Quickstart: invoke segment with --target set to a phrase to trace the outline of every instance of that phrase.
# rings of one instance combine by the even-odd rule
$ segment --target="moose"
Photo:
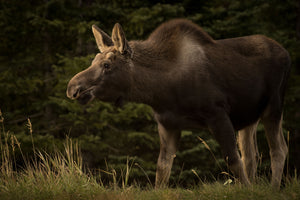
[[[158,187],[167,186],[182,130],[194,130],[207,127],[219,144],[223,155],[231,171],[239,182],[248,186],[255,178],[258,159],[258,153],[256,137],[256,129],[260,120],[264,126],[270,151],[272,176],[271,183],[275,188],[280,186],[286,157],[288,150],[282,130],[282,118],[284,98],[291,62],[289,54],[282,46],[275,41],[263,35],[254,35],[228,39],[215,40],[200,27],[189,20],[181,19],[174,19],[164,23],[154,30],[145,41],[127,41],[125,34],[120,24],[116,23],[113,28],[111,37],[95,25],[91,26],[98,47],[100,51],[95,57],[90,66],[77,74],[68,82],[67,95],[70,99],[75,99],[82,104],[86,104],[95,99],[112,102],[119,106],[124,102],[132,102],[143,103],[151,106],[157,123],[160,141],[160,150],[157,166],[155,185]]]

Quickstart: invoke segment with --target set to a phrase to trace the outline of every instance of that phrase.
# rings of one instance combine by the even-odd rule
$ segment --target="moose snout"
[[[70,85],[72,86],[68,86],[67,91],[66,93],[68,98],[73,99],[79,98],[77,97],[79,96],[81,91],[81,87],[77,85]]]

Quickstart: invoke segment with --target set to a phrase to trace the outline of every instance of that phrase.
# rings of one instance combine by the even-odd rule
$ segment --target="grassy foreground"
[[[284,187],[280,190],[274,190],[266,180],[261,180],[249,187],[246,187],[228,182],[224,184],[220,182],[210,183],[200,183],[192,188],[188,189],[178,188],[155,189],[151,185],[147,189],[143,189],[137,185],[129,186],[128,181],[130,174],[131,167],[127,162],[127,167],[118,178],[114,170],[111,172],[104,172],[111,175],[112,179],[110,185],[104,185],[99,177],[83,171],[81,154],[77,143],[69,139],[65,140],[65,152],[57,152],[50,155],[44,152],[41,152],[34,148],[31,124],[29,119],[28,122],[29,130],[31,135],[34,154],[34,158],[29,160],[23,156],[25,166],[23,169],[16,171],[17,163],[14,156],[17,149],[22,153],[22,150],[18,141],[15,136],[4,130],[3,121],[0,110],[0,124],[2,123],[2,127],[0,126],[0,148],[1,152],[0,167],[0,200],[10,199],[15,200],[20,199],[25,200],[30,199],[39,200],[56,199],[54,200],[67,199],[75,200],[100,199],[107,200],[130,199],[153,200],[168,199],[172,200],[191,199],[205,199],[209,200],[220,199],[228,199],[232,200],[239,199],[260,200],[258,199],[282,200],[289,199],[300,200],[300,182],[295,178],[286,179]]]
[[[263,199],[278,200],[293,199],[297,200],[300,199],[300,185],[298,181],[293,181],[281,190],[273,190],[267,183],[260,183],[247,188],[242,187],[238,185],[229,185],[225,186],[220,183],[206,184],[202,184],[192,189],[184,189],[180,188],[172,189],[161,189],[157,190],[153,189],[141,189],[138,187],[129,187],[113,189],[113,187],[106,188],[97,183],[94,179],[83,174],[76,174],[76,171],[63,176],[58,174],[55,176],[49,177],[45,174],[38,173],[37,175],[22,173],[24,174],[19,174],[17,178],[12,178],[4,180],[2,179],[0,186],[0,199],[43,199],[41,200],[50,199],[103,199],[107,200],[126,199],[158,200],[161,199],[177,200],[186,199],[205,199],[209,200],[220,199],[229,199],[233,200],[238,199],[244,199],[254,200]]]

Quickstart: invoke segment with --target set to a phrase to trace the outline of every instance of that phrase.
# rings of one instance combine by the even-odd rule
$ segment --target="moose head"
[[[92,30],[98,47],[100,51],[95,57],[91,64],[91,66],[75,75],[69,82],[67,89],[67,96],[72,99],[76,99],[80,104],[87,104],[96,98],[104,101],[115,102],[117,105],[122,103],[122,100],[125,99],[130,89],[131,81],[130,71],[132,70],[133,65],[131,61],[132,52],[121,26],[117,23],[114,27],[112,33],[112,37],[110,37],[95,25],[92,26]]]

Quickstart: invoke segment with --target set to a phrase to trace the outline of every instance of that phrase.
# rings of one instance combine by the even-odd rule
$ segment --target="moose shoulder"
[[[260,120],[264,125],[270,150],[272,174],[272,184],[277,188],[280,184],[287,151],[287,147],[282,132],[282,113],[285,88],[290,69],[290,58],[288,52],[276,42],[264,36],[258,35],[222,40],[214,40],[198,26],[187,20],[177,19],[165,23],[160,26],[144,41],[127,41],[124,33],[119,23],[114,26],[111,38],[94,24],[93,31],[100,52],[95,57],[90,67],[74,76],[69,82],[67,90],[67,96],[72,99],[76,99],[84,105],[95,98],[119,104],[123,101],[131,101],[144,103],[152,106],[158,126],[160,141],[160,152],[157,165],[156,180],[157,187],[167,184],[180,137],[182,129],[206,127],[212,132],[219,144],[231,170],[242,183],[248,184],[255,178],[257,162],[256,127]],[[238,143],[241,153],[241,160],[236,144],[235,131],[239,131]]]

